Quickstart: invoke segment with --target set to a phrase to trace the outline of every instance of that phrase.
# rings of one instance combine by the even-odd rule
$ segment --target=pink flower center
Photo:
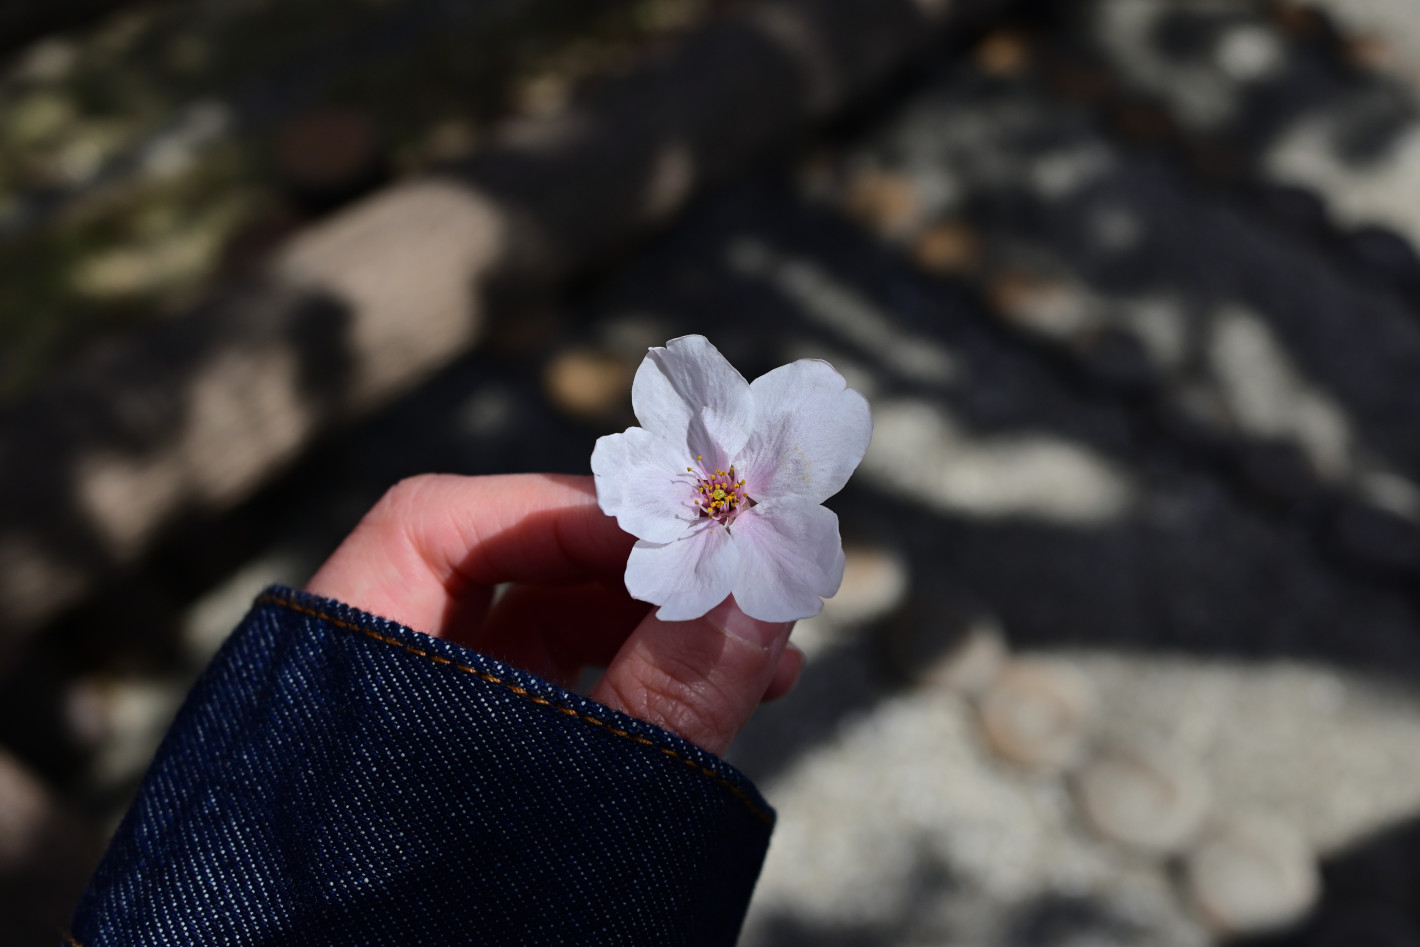
[[[722,524],[728,524],[739,507],[746,503],[753,505],[753,501],[743,495],[744,479],[736,479],[733,464],[728,471],[718,470],[710,471],[702,468],[698,473],[692,466],[686,469],[697,477],[695,504],[699,507],[701,516],[713,518]],[[697,456],[697,461],[704,459]]]

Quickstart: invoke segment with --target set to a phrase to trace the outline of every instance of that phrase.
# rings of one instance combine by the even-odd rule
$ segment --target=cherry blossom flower
[[[626,566],[625,583],[632,597],[659,605],[658,617],[669,622],[699,618],[732,594],[744,613],[764,621],[789,621],[814,615],[841,584],[844,562],[836,515],[820,504],[841,489],[867,450],[873,427],[868,404],[826,361],[807,359],[779,367],[748,383],[705,337],[692,334],[651,349],[636,373],[632,389],[633,408],[641,426],[598,438],[591,459],[600,508],[637,539]]]

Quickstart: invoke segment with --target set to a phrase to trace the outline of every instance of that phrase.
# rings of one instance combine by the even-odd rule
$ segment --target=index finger
[[[383,496],[306,585],[309,592],[332,598],[436,636],[467,631],[482,621],[496,584],[507,582],[542,584],[596,580],[618,582],[634,540],[598,509],[592,477],[527,474],[478,477],[423,475],[399,482]]]

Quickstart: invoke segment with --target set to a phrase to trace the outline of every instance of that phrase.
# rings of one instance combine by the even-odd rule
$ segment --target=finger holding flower
[[[591,698],[672,731],[714,753],[722,753],[762,700],[788,691],[803,658],[786,644],[794,620],[816,614],[842,581],[843,561],[837,518],[820,503],[841,489],[865,451],[872,431],[867,403],[825,362],[802,359],[747,382],[704,337],[687,336],[650,351],[633,381],[633,406],[642,425],[599,439],[592,456],[595,489],[585,478],[533,475],[413,478],[393,488],[313,577],[308,590],[462,643],[569,687],[585,665],[607,667]],[[610,587],[633,536],[624,576],[626,592]],[[513,585],[495,604],[495,587]],[[631,598],[660,607],[653,615]]]

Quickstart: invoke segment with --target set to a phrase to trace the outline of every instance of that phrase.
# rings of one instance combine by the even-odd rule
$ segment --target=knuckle
[[[428,494],[441,477],[436,474],[420,474],[401,479],[387,489],[367,515],[367,519],[382,521],[403,519],[410,511],[418,506],[422,497]]]
[[[613,689],[629,713],[672,732],[704,748],[719,752],[726,748],[738,729],[733,699],[701,674],[683,673],[675,665],[663,666],[644,664],[628,679],[615,682]]]

